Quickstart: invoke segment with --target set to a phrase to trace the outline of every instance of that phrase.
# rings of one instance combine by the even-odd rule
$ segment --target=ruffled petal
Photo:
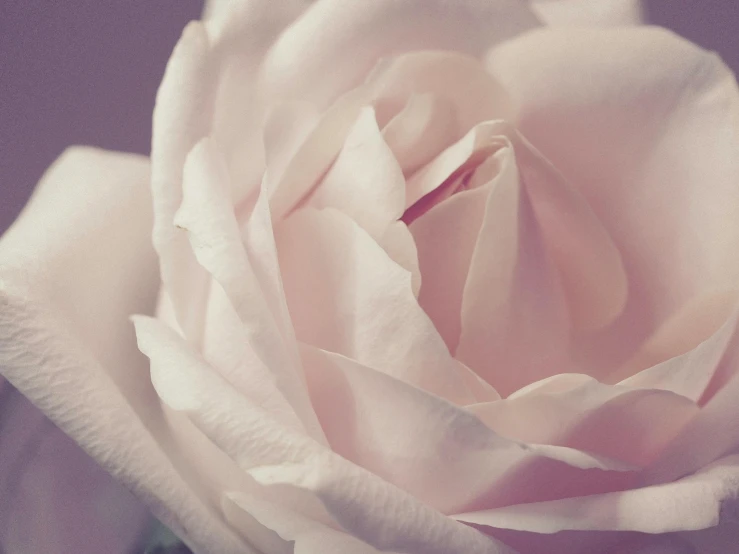
[[[739,457],[731,456],[720,460],[704,468],[696,474],[671,483],[603,494],[545,502],[539,502],[484,511],[466,513],[453,516],[460,521],[498,528],[548,534],[557,533],[564,530],[599,531],[635,531],[654,534],[705,529],[719,524],[723,509],[736,498],[739,475]]]
[[[235,554],[243,550],[241,541],[233,535],[192,488],[192,482],[171,445],[170,434],[148,378],[145,360],[138,355],[127,316],[134,312],[152,313],[157,284],[156,261],[148,237],[151,219],[147,162],[140,157],[85,149],[70,149],[44,177],[27,209],[0,242],[0,336],[0,367],[4,375],[103,467],[130,488],[158,517],[195,548]]]
[[[341,93],[360,84],[379,58],[412,50],[435,49],[457,51],[477,56],[493,45],[540,24],[525,2],[513,0],[464,0],[451,4],[437,0],[417,0],[401,2],[382,0],[360,4],[347,4],[339,0],[318,0],[277,40],[266,58],[261,85],[265,96],[290,97],[313,102],[324,108]]]
[[[669,443],[699,411],[698,406],[687,398],[665,390],[645,389],[606,385],[581,374],[560,374],[521,390],[505,400],[476,404],[467,408],[497,433],[512,439],[534,443],[565,446],[616,459],[643,467],[656,458]]]
[[[462,404],[469,403],[472,397],[460,375],[458,366],[414,296],[410,273],[392,261],[386,252],[357,224],[337,210],[304,208],[296,212],[275,230],[288,305],[299,341],[348,356],[436,394]]]
[[[238,373],[232,371],[231,376],[245,393],[273,407],[286,418],[287,422],[320,434],[304,388],[296,344],[289,322],[280,319],[280,306],[270,306],[269,298],[275,303],[280,303],[281,290],[264,290],[262,283],[279,280],[279,274],[264,275],[270,268],[263,268],[263,278],[261,283],[248,256],[229,195],[229,178],[226,166],[213,141],[205,139],[198,143],[188,157],[184,171],[183,202],[175,217],[175,224],[186,230],[196,259],[223,289],[242,325],[243,361]],[[256,206],[249,218],[256,220],[261,214]],[[263,229],[255,228],[248,235],[252,238]],[[256,383],[264,385],[261,390],[253,388]],[[273,282],[273,287],[281,288],[279,284]]]
[[[501,81],[518,104],[517,128],[564,176],[583,195],[620,250],[631,287],[625,310],[609,327],[574,344],[580,367],[615,368],[627,361],[647,338],[666,320],[693,299],[735,289],[739,274],[739,260],[734,254],[739,243],[738,210],[739,146],[739,95],[734,77],[719,58],[662,29],[633,27],[615,30],[557,29],[538,30],[492,50],[487,67]],[[687,350],[709,337],[717,327],[704,327],[690,340]]]
[[[360,113],[334,163],[307,200],[307,205],[317,208],[333,207],[341,211],[350,217],[376,240],[384,235],[392,223],[400,219],[405,207],[405,179],[396,159],[380,133],[374,110],[370,107],[365,107]]]
[[[474,415],[445,401],[339,355],[306,346],[302,350],[312,399],[333,451],[403,489],[444,514],[476,507],[513,504],[549,497],[569,496],[607,490],[623,485],[630,478],[627,472],[633,466],[568,448],[533,444],[505,438],[493,431]]]
[[[334,521],[360,540],[384,551],[402,547],[404,552],[422,553],[460,551],[496,554],[510,552],[476,531],[456,523],[369,472],[352,464],[305,435],[281,425],[267,413],[253,405],[212,371],[183,339],[161,322],[150,318],[138,317],[135,321],[141,348],[152,359],[152,380],[160,397],[171,408],[186,415],[204,435],[262,487],[261,494],[267,496],[292,498],[292,508],[311,520],[326,523]],[[246,492],[255,493],[254,487],[247,487]]]
[[[182,174],[186,156],[199,140],[210,133],[218,81],[217,65],[208,36],[202,23],[193,21],[185,29],[170,59],[157,95],[153,118],[152,145],[152,194],[154,202],[154,219],[153,240],[159,259],[163,287],[170,300],[177,321],[184,334],[199,343],[203,330],[205,303],[207,297],[208,275],[197,263],[188,243],[186,234],[174,226],[174,216],[182,201]]]

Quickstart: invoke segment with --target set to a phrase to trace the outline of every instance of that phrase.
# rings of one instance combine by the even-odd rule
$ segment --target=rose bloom
[[[46,174],[27,208],[1,242],[0,364],[4,375],[198,553],[343,554],[729,553],[737,551],[739,495],[739,96],[735,79],[719,58],[662,29],[624,25],[639,12],[631,2],[485,0],[259,1],[212,2],[203,21],[190,23],[172,54],[155,103],[151,159],[84,148],[69,149]]]

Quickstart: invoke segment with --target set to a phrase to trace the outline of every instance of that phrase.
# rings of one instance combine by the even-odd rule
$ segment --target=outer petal
[[[739,278],[739,259],[734,254],[739,243],[739,189],[736,185],[739,173],[739,95],[734,77],[718,58],[665,31],[651,28],[633,28],[616,30],[550,29],[533,32],[491,51],[488,67],[519,103],[518,127],[585,197],[621,251],[631,287],[625,311],[611,326],[581,342],[581,362],[586,368],[621,365],[660,324],[694,298],[734,289]],[[666,358],[685,352],[707,338],[716,328],[708,326],[694,331],[690,341],[677,341],[678,349],[666,354]]]
[[[127,316],[134,312],[152,312],[157,282],[155,259],[147,236],[151,221],[147,162],[140,157],[81,149],[69,150],[47,173],[27,208],[0,243],[0,362],[2,373],[95,459],[149,505],[156,515],[201,551],[239,552],[241,545],[198,498],[164,449],[169,436],[149,380],[145,360],[137,354]]]
[[[313,101],[324,107],[340,93],[359,84],[380,57],[411,50],[428,49],[454,50],[477,56],[494,44],[537,26],[539,22],[525,3],[515,0],[463,0],[451,3],[438,0],[382,0],[360,3],[347,3],[340,0],[318,0],[277,41],[266,58],[263,75],[263,92],[268,95],[294,95],[301,99]]]
[[[185,335],[198,342],[203,331],[204,303],[207,298],[208,275],[198,264],[188,244],[186,234],[174,226],[174,215],[182,200],[182,174],[186,156],[195,144],[210,132],[217,86],[217,66],[208,37],[202,24],[193,21],[185,29],[168,63],[163,80],[158,92],[153,118],[152,149],[152,192],[154,203],[154,219],[153,242],[158,254],[164,293],[169,296],[178,323]]]
[[[668,391],[605,385],[583,374],[560,374],[521,390],[505,400],[477,404],[468,408],[497,433],[510,438],[538,444],[553,444],[570,447],[635,464],[643,467],[656,458],[665,447],[699,411],[698,405],[686,398]]]
[[[532,10],[544,21],[550,25],[557,26],[611,26],[634,25],[641,23],[644,15],[641,0],[531,0]]]
[[[233,184],[235,197],[241,197],[254,189],[264,168],[264,152],[261,142],[261,133],[266,107],[257,100],[256,76],[265,54],[276,38],[311,2],[307,0],[283,0],[276,2],[269,0],[211,0],[206,3],[204,16],[206,29],[214,56],[213,62],[218,68],[217,86],[213,116],[213,134],[224,149],[230,172],[235,176]]]
[[[653,534],[706,529],[718,524],[724,507],[735,501],[739,479],[739,457],[733,456],[721,460],[693,475],[672,483],[599,495],[528,504],[455,516],[458,520],[493,527],[548,534],[566,530],[617,531],[635,531]]]
[[[152,361],[152,379],[163,400],[172,408],[185,413],[206,436],[263,487],[262,496],[287,497],[292,500],[291,507],[314,522],[337,524],[359,539],[383,551],[397,549],[413,554],[460,552],[490,554],[509,553],[508,549],[474,530],[458,524],[375,475],[355,465],[303,434],[281,425],[267,413],[255,406],[229,386],[198,357],[184,340],[157,320],[142,317],[135,319],[140,344]],[[278,532],[285,533],[286,529],[277,520]],[[226,498],[235,496],[226,491]],[[267,526],[271,522],[261,519]]]
[[[403,489],[443,513],[497,506],[599,492],[624,486],[634,476],[627,473],[632,466],[572,449],[510,440],[493,431],[474,415],[441,399],[342,356],[306,346],[303,352],[312,398],[333,451]]]
[[[244,344],[243,358],[237,374],[233,372],[232,381],[240,383],[240,389],[254,398],[258,397],[278,412],[291,424],[306,428],[321,436],[303,384],[294,334],[289,322],[281,321],[279,311],[270,306],[270,297],[278,303],[277,295],[283,298],[281,291],[271,295],[269,289],[263,289],[254,267],[247,254],[229,196],[229,175],[215,145],[211,140],[205,139],[196,146],[188,157],[184,172],[184,200],[175,217],[177,225],[187,230],[193,252],[198,261],[223,289],[241,323],[240,339]],[[259,208],[267,208],[265,203],[254,208],[249,221],[260,217]],[[272,275],[273,287],[280,287],[279,275]],[[261,382],[260,391],[254,387]]]

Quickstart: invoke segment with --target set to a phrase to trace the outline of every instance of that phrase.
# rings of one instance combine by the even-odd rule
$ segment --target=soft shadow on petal
[[[531,0],[531,9],[548,25],[568,27],[575,26],[602,26],[607,27],[612,26],[637,25],[643,22],[644,16],[641,0]]]
[[[0,500],[0,552],[76,552],[82,554],[97,554],[108,551],[118,552],[131,551],[141,544],[141,540],[152,520],[148,510],[36,408],[6,381],[0,378]]]
[[[688,399],[668,391],[605,385],[583,375],[561,374],[547,379],[546,386],[557,388],[551,392],[544,391],[545,384],[532,388],[531,392],[521,391],[504,400],[478,404],[467,408],[496,432],[508,438],[535,443],[565,446],[616,459],[643,467],[656,458],[665,447],[699,411],[698,405]],[[564,386],[557,386],[557,382],[563,382]]]
[[[234,493],[226,496],[224,500],[224,511],[231,520],[237,522],[247,517],[253,517],[267,528],[275,530],[284,541],[283,550],[264,550],[270,554],[336,554],[381,554],[378,550],[347,533],[303,516],[287,507],[273,505],[256,496]],[[294,541],[294,550],[290,542]]]
[[[297,349],[292,329],[285,329],[269,302],[247,253],[229,195],[229,177],[226,165],[212,139],[201,140],[188,156],[184,171],[183,202],[175,217],[175,223],[186,230],[192,250],[197,260],[208,273],[223,289],[241,323],[241,338],[243,342],[243,361],[239,369],[230,371],[230,377],[245,393],[270,405],[283,415],[286,423],[310,430],[320,438],[320,433],[304,387]],[[257,382],[265,386],[259,391],[252,388]]]
[[[182,174],[186,156],[199,140],[210,133],[218,78],[218,69],[208,36],[202,23],[192,21],[185,29],[171,56],[158,92],[153,117],[152,144],[152,193],[154,204],[154,218],[153,241],[158,254],[164,293],[168,295],[179,326],[189,339],[199,343],[203,332],[205,303],[208,290],[208,275],[197,263],[188,243],[186,234],[174,226],[174,216],[182,200]]]
[[[304,345],[302,352],[313,402],[333,450],[337,453],[412,494],[423,502],[444,513],[527,502],[548,498],[559,498],[617,489],[629,482],[632,466],[569,448],[532,444],[506,438],[493,431],[472,413],[382,373],[339,355]]]
[[[717,57],[662,29],[633,27],[615,30],[557,29],[538,30],[491,50],[488,68],[518,103],[516,125],[524,135],[565,177],[585,197],[621,252],[631,288],[624,313],[601,332],[583,337],[575,346],[580,367],[610,371],[626,362],[657,327],[693,299],[715,292],[734,289],[739,278],[739,259],[734,254],[738,244],[739,171],[739,95],[733,75]],[[716,329],[706,328],[703,336],[694,337],[692,345],[698,344]]]
[[[713,395],[701,398],[702,407],[700,412],[662,454],[660,458],[652,465],[643,481],[647,483],[661,483],[673,480],[697,470],[721,456],[737,451],[739,447],[739,404],[736,400],[739,396],[739,330],[735,327],[729,343],[725,350],[716,370],[714,379],[722,379],[724,385],[714,391],[710,383],[708,391]]]
[[[412,50],[429,49],[446,49],[477,56],[493,45],[539,25],[538,20],[525,3],[517,0],[462,0],[452,3],[435,0],[415,0],[400,2],[392,0],[378,0],[368,3],[346,3],[340,0],[318,0],[281,35],[267,56],[263,70],[261,88],[265,96],[288,97],[314,102],[324,108],[340,94],[360,83],[379,58]]]
[[[205,6],[204,25],[212,46],[213,56],[212,64],[217,65],[218,76],[213,115],[213,135],[223,147],[230,173],[235,177],[232,184],[234,197],[238,200],[251,192],[258,183],[264,168],[264,150],[260,139],[266,108],[257,95],[257,75],[265,54],[283,30],[311,4],[308,0],[281,0],[277,2],[269,0],[211,0]]]
[[[380,133],[374,109],[365,106],[361,111],[334,163],[306,201],[306,205],[319,209],[329,207],[337,209],[349,216],[376,240],[381,237],[392,223],[400,219],[405,208],[405,179],[396,159]]]
[[[500,554],[511,552],[478,532],[460,525],[364,469],[354,465],[304,434],[280,424],[237,392],[205,364],[182,338],[164,324],[152,318],[138,317],[135,321],[141,347],[152,359],[152,380],[163,401],[173,409],[185,414],[209,439],[264,488],[247,487],[247,492],[274,499],[291,499],[291,508],[308,518],[326,524],[341,525],[351,534],[381,550],[400,550],[419,554],[461,552]]]
[[[413,291],[411,274],[396,263],[360,226],[338,210],[305,208],[297,211],[275,229],[288,304],[299,341],[340,353],[460,404],[466,404],[475,400],[459,373],[458,364],[452,357],[428,317],[419,306]]]
[[[156,261],[150,245],[150,200],[148,186],[148,165],[142,157],[84,149],[69,150],[46,174],[31,202],[0,243],[0,330],[0,366],[4,375],[107,470],[120,480],[153,510],[156,515],[194,547],[232,553],[241,551],[241,542],[220,522],[192,488],[192,483],[170,447],[170,435],[148,376],[146,361],[137,354],[127,315],[137,312],[152,313],[157,284]]]
[[[547,534],[557,533],[564,530],[601,531],[635,531],[654,534],[705,529],[719,524],[723,505],[736,497],[739,478],[739,457],[731,456],[718,461],[695,474],[675,482],[616,492],[544,502],[540,502],[456,515],[457,520],[489,527]]]

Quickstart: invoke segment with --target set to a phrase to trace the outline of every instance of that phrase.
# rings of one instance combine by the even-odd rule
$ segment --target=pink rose
[[[197,552],[474,554],[730,552],[739,540],[739,340],[737,292],[739,272],[739,92],[734,78],[718,58],[661,29],[592,26],[637,15],[636,3],[592,2],[603,10],[581,12],[582,1],[524,3],[517,0],[252,2],[210,3],[205,21],[188,25],[169,63],[155,107],[151,164],[153,235],[162,280],[156,316],[134,315],[138,356],[128,315],[152,313],[154,261],[147,239],[151,229],[144,160],[90,150],[72,150],[47,174],[28,209],[0,244],[2,275],[0,364],[5,375],[106,468],[135,492]]]

